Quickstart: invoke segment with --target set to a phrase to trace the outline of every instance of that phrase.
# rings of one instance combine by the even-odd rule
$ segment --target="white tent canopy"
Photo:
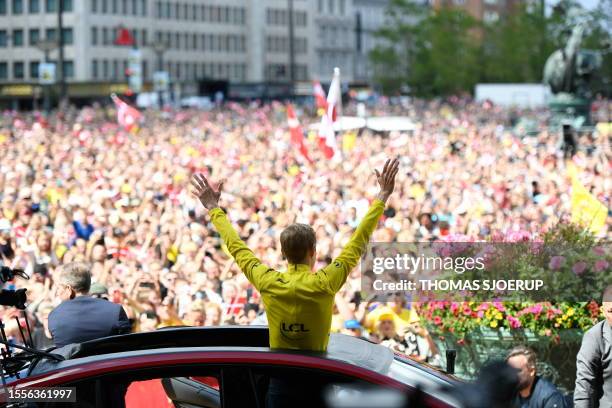
[[[334,131],[346,131],[367,128],[376,131],[413,131],[415,128],[415,124],[407,117],[392,116],[388,117],[375,117],[369,118],[343,116],[337,119],[339,120],[334,124]],[[310,125],[309,129],[314,130],[318,130],[320,123],[315,123]]]

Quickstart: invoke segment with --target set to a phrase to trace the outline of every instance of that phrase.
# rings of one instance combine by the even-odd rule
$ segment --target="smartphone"
[[[140,282],[139,287],[141,288],[154,289],[155,286],[153,282]]]

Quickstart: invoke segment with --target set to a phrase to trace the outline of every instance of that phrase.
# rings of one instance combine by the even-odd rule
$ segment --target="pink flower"
[[[493,301],[493,305],[498,311],[502,312],[505,311],[505,308],[501,302],[497,301],[495,301],[494,303]]]
[[[583,261],[579,261],[573,265],[572,270],[576,275],[580,275],[585,272],[585,271],[587,268],[587,263]]]
[[[552,270],[557,270],[564,266],[565,262],[565,257],[561,256],[553,256],[550,260],[549,264],[549,268]]]
[[[534,314],[538,314],[542,312],[543,307],[540,303],[534,305],[529,309],[531,309],[530,312]]]
[[[609,264],[606,260],[599,260],[595,262],[594,267],[594,271],[596,272],[600,272],[604,271],[608,268]]]
[[[438,325],[442,324],[442,318],[439,316],[435,316],[433,322],[434,320],[434,324]]]
[[[599,246],[592,248],[593,253],[599,256],[604,256],[606,253],[605,249],[600,246]]]
[[[484,311],[480,310],[479,312],[478,310],[477,316],[478,318],[482,318],[484,315]]]
[[[472,311],[471,310],[468,306],[465,306],[463,309],[463,314],[468,316],[471,315]]]
[[[513,329],[517,329],[521,327],[521,325],[520,321],[516,318],[512,316],[507,316],[507,319],[511,328]]]

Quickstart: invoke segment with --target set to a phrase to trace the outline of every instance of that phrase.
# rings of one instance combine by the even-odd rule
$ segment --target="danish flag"
[[[319,81],[313,81],[313,93],[315,98],[316,104],[317,109],[326,109],[327,107],[326,95]]]
[[[304,142],[304,136],[295,112],[293,107],[290,103],[287,106],[287,113],[288,125],[290,129],[291,137],[291,143],[297,146],[300,152],[310,164],[312,160],[309,156],[307,148]]]
[[[137,130],[139,121],[140,121],[142,115],[137,109],[131,106],[124,101],[115,95],[117,94],[112,94],[111,98],[115,104],[117,111],[117,120],[120,126],[124,127],[128,132],[135,130]]]
[[[327,97],[326,104],[325,113],[322,117],[319,132],[319,146],[327,158],[329,159],[333,158],[337,151],[337,146],[334,128],[334,124],[337,120],[337,116],[341,101],[340,78],[340,69],[335,67],[332,81],[330,87]]]

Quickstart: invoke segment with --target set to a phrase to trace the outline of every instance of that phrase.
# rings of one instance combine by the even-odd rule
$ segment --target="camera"
[[[22,310],[26,308],[25,304],[27,300],[26,291],[28,290],[24,288],[25,289],[11,290],[3,289],[0,293],[0,305],[5,306],[15,307]],[[13,279],[17,276],[21,277],[25,279],[30,279],[22,269],[12,269],[5,266],[0,266],[0,281],[5,283]]]

